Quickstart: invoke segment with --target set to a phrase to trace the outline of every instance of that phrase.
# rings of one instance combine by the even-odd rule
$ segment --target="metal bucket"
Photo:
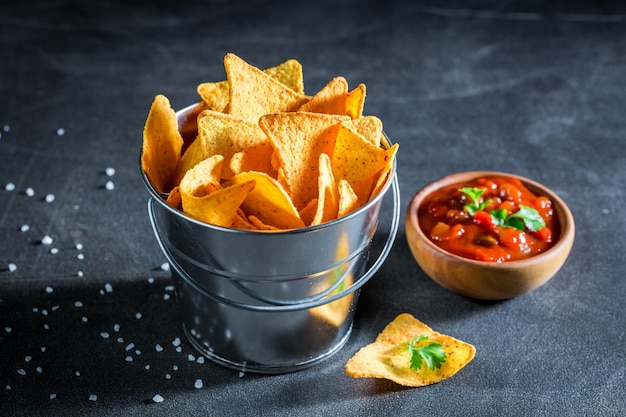
[[[317,226],[279,232],[246,231],[220,227],[200,222],[173,208],[155,191],[144,174],[144,181],[151,194],[148,204],[149,215],[157,240],[171,267],[185,332],[192,345],[201,353],[219,364],[242,371],[260,373],[281,373],[295,371],[317,363],[338,351],[349,338],[360,288],[375,274],[387,257],[397,233],[400,216],[400,198],[395,167],[385,187],[371,202],[345,217]],[[376,231],[382,199],[391,186],[393,190],[394,213],[386,241],[376,259],[370,262],[372,239]],[[190,106],[177,113],[181,132],[193,132],[197,107]]]

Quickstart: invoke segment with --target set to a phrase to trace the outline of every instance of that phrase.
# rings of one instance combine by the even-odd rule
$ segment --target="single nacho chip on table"
[[[362,348],[346,363],[345,368],[348,375],[357,378],[381,378],[390,380],[404,386],[417,387],[433,384],[449,378],[458,372],[474,358],[476,350],[473,345],[435,331],[411,315],[403,312],[384,328],[374,342]],[[412,369],[412,356],[409,346],[419,339],[422,344],[431,343],[445,353],[445,359],[436,366],[430,367],[424,362],[419,369]]]

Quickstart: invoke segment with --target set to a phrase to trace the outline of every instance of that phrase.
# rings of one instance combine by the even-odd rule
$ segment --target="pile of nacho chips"
[[[357,378],[381,378],[390,380],[404,386],[416,387],[430,385],[446,379],[454,375],[474,358],[476,349],[473,345],[435,331],[411,315],[404,313],[397,316],[378,336],[374,342],[362,348],[346,363],[345,368],[348,375]],[[439,368],[431,369],[424,365],[418,371],[410,368],[411,357],[406,345],[418,335],[426,336],[430,341],[440,343],[446,355],[446,359]]]
[[[350,213],[368,202],[380,192],[392,173],[397,144],[386,148],[381,147],[382,123],[376,116],[364,116],[365,85],[361,84],[350,91],[344,77],[336,77],[312,97],[304,93],[302,67],[298,61],[290,60],[263,71],[249,64],[234,54],[227,54],[224,59],[227,80],[200,84],[196,89],[201,98],[195,138],[186,143],[181,134],[175,112],[165,96],[157,95],[152,105],[143,131],[142,168],[155,191],[166,195],[170,205],[201,221],[224,227],[253,230],[285,230],[322,224]]]

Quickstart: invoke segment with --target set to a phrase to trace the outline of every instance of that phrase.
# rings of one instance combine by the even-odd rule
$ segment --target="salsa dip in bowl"
[[[413,256],[426,274],[443,287],[467,297],[489,300],[509,299],[531,291],[543,285],[557,273],[569,255],[574,239],[575,229],[574,219],[568,207],[558,195],[543,185],[522,176],[494,171],[471,171],[446,176],[423,187],[409,203],[405,218],[407,240]]]

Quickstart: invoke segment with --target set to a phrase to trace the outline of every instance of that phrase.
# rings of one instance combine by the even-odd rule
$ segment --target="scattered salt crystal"
[[[11,272],[13,272],[17,270],[17,268],[16,264],[12,263],[9,263],[8,266],[8,270]]]
[[[48,203],[52,203],[55,199],[55,195],[53,194],[47,194],[45,198],[45,201]]]
[[[79,371],[75,371],[75,374],[78,378],[80,376],[80,372]]]
[[[239,377],[241,378],[245,376],[245,373],[243,372],[239,372]]]
[[[51,400],[55,399],[57,396],[57,394],[53,393],[51,393],[49,397]]]
[[[124,359],[128,362],[133,362],[133,360],[132,356],[128,355],[130,356],[128,356]]]
[[[76,254],[78,255],[76,256],[78,260],[83,260],[84,258],[84,254],[82,253],[78,253],[80,254]]]
[[[136,351],[135,349],[135,353],[137,356],[141,355],[141,351],[137,349]]]
[[[97,399],[97,395],[93,394],[92,393],[89,397],[89,400],[92,401],[96,401]]]
[[[161,345],[157,344],[155,347],[155,349],[157,352],[161,352],[163,351],[163,347]]]
[[[59,305],[56,305],[52,307],[51,310],[54,311],[58,310],[60,307]]]
[[[167,373],[165,374],[165,378],[169,380],[170,378],[171,380],[171,374]]]
[[[130,351],[131,350],[135,347],[134,343],[131,343],[127,345],[125,349],[126,351]]]
[[[192,362],[196,360],[195,359],[194,355],[190,354],[188,354],[188,361]]]
[[[78,277],[83,277],[84,274],[83,271],[78,271],[77,274]]]
[[[154,279],[153,277],[149,277],[148,279],[148,283],[152,284],[154,283]]]
[[[100,295],[104,295],[104,290],[101,289],[99,292]]]
[[[164,294],[163,296],[163,300],[167,301],[168,300],[170,299],[170,295],[168,294]]]
[[[172,345],[176,347],[180,345],[181,343],[180,337],[179,339],[178,337],[176,338],[172,341]]]
[[[36,369],[36,372],[41,374],[43,371],[43,370],[39,365]]]
[[[168,271],[170,270],[170,266],[169,263],[165,262],[167,263],[163,263],[160,268],[162,268],[160,269],[164,271]]]
[[[5,190],[8,191],[14,191],[16,187],[14,183],[10,182],[5,185]]]
[[[148,363],[146,366],[145,364],[145,369],[148,370],[150,369],[150,365]]]
[[[25,190],[25,194],[29,197],[33,197],[35,193],[33,188],[29,187]]]
[[[109,334],[108,332],[101,332],[100,335],[102,338],[107,339],[108,339],[110,335]]]
[[[79,308],[83,307],[83,303],[80,301],[76,301],[74,304],[75,307]]]
[[[119,324],[115,324],[114,326],[114,330],[115,332],[119,332],[120,328],[120,325]]]
[[[107,167],[105,170],[106,175],[110,177],[111,176],[115,175],[115,169],[111,167]]]
[[[178,353],[182,352],[182,348],[183,347],[179,346],[175,349]]]
[[[120,337],[117,339],[118,343],[122,344],[123,342],[124,344],[124,339],[121,337]]]
[[[113,182],[114,181],[107,181],[105,185],[105,189],[110,191],[114,190],[115,186]]]
[[[141,319],[142,318],[142,314],[138,312],[138,314],[137,312],[135,316],[137,319]]]
[[[10,126],[8,125],[4,125],[3,128],[4,132],[9,132],[10,130]]]
[[[48,314],[48,310],[46,309],[42,309],[41,312],[42,315],[47,316]]]
[[[194,387],[197,389],[199,389],[203,387],[203,381],[201,379],[197,379],[194,384]]]
[[[109,293],[113,292],[113,288],[111,284],[110,283],[106,283],[105,285],[105,289],[107,293]]]
[[[45,245],[49,245],[53,243],[53,239],[48,235],[47,235],[42,238],[41,243]]]
[[[157,394],[153,396],[152,401],[156,403],[160,403],[164,401],[164,399],[161,395]]]
[[[6,391],[11,390],[11,386],[7,384],[5,387],[5,389],[8,390]]]
[[[83,244],[81,243],[77,243],[75,246],[76,249],[78,250],[82,250],[83,248]]]
[[[46,293],[50,294],[54,292],[52,291],[54,291],[52,287],[48,286],[47,288],[46,286]]]
[[[175,371],[178,371],[179,368],[178,365],[175,365],[171,368]]]
[[[49,330],[49,326],[46,322],[46,324],[43,325],[45,326],[43,326],[45,330]]]
[[[20,375],[26,375],[26,371],[23,369],[21,368],[17,370],[17,373]]]
[[[29,362],[32,360],[32,356],[26,356],[24,360],[24,361],[28,363]]]
[[[44,346],[42,346],[40,350],[41,350],[42,354],[43,353],[46,351],[46,347]]]
[[[199,364],[204,364],[205,362],[205,358],[202,356],[201,356],[197,358],[196,362]]]
[[[65,133],[65,129],[63,128],[58,128],[56,132],[58,136],[63,136]]]
[[[88,318],[84,316],[83,316],[81,320],[85,323],[88,322]]]
[[[36,307],[35,307],[31,310],[35,313],[36,313],[40,310]]]
[[[50,253],[53,254],[57,254],[59,251],[59,249],[55,247],[54,247],[50,249]]]
[[[25,232],[26,232],[31,229],[30,228],[28,224],[25,224],[21,226],[20,231]]]
[[[12,328],[7,326],[6,328],[5,326],[5,329],[6,333],[10,333],[12,332]]]

